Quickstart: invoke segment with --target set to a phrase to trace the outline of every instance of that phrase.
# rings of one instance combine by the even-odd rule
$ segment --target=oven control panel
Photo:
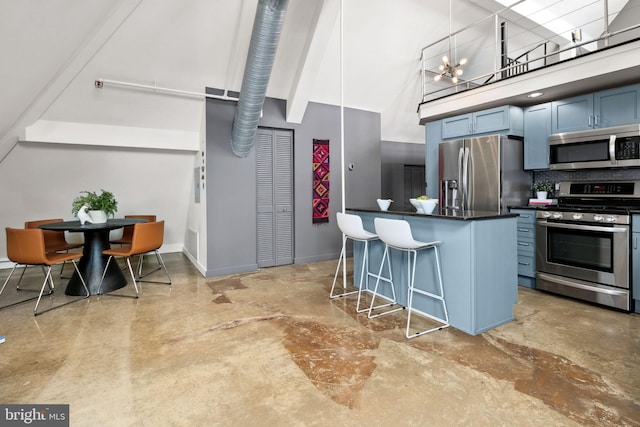
[[[634,182],[584,182],[582,183],[571,183],[569,186],[568,196],[585,196],[594,195],[601,196],[605,195],[616,196],[630,196],[635,194],[636,190]]]
[[[580,212],[575,212],[553,211],[543,210],[545,211],[537,211],[536,216],[537,219],[548,220],[562,222],[577,222],[613,224],[630,224],[630,215],[623,215],[602,213]]]

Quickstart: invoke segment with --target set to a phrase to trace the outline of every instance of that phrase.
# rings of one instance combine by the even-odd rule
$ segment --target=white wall
[[[20,142],[0,165],[0,198],[1,202],[0,227],[23,227],[26,220],[60,217],[72,221],[71,204],[79,191],[105,189],[114,193],[118,201],[118,217],[128,214],[154,214],[165,221],[165,237],[162,252],[182,251],[189,203],[193,193],[192,183],[194,158],[194,151],[183,151]],[[6,233],[0,230],[0,263],[6,260]]]
[[[199,151],[194,157],[192,168],[193,183],[191,193],[189,200],[186,229],[184,231],[184,253],[202,274],[206,276],[207,266],[207,225],[206,168],[206,159],[207,155],[206,146],[206,113],[203,108],[201,129],[199,141]],[[198,200],[196,200],[196,191],[198,194]]]

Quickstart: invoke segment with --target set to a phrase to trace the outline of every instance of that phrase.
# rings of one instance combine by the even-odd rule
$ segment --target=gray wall
[[[383,141],[381,147],[381,175],[382,173],[381,192],[382,198],[391,198],[394,202],[394,206],[401,207],[405,204],[404,197],[404,165],[425,165],[425,144],[419,144],[391,142]]]
[[[285,121],[286,104],[284,100],[266,98],[259,126],[294,130],[294,195],[295,199],[294,260],[296,264],[337,258],[341,247],[341,236],[335,223],[335,213],[341,209],[340,144],[340,107],[321,104],[309,103],[302,124],[292,124]],[[256,197],[255,149],[243,160],[233,155],[230,147],[232,123],[237,103],[208,99],[206,103],[206,182],[205,189],[207,197],[207,277],[257,270],[255,201]],[[345,109],[345,162],[355,164],[353,171],[348,171],[346,182],[346,206],[375,206],[375,199],[380,196],[380,114],[350,109]],[[330,182],[330,223],[312,225],[312,143],[314,138],[330,140],[331,177]]]

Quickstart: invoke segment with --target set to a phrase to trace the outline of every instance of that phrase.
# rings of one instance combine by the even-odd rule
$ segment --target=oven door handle
[[[628,227],[612,227],[592,226],[579,224],[561,223],[563,224],[555,223],[551,223],[544,220],[539,220],[536,224],[544,227],[557,228],[572,229],[590,231],[599,231],[615,233],[621,233],[628,232]]]
[[[616,135],[610,135],[609,144],[609,156],[611,164],[616,164],[615,147]]]
[[[551,282],[575,288],[590,291],[597,291],[598,293],[602,293],[615,296],[620,295],[627,295],[628,291],[621,290],[605,289],[601,287],[597,287],[588,285],[587,284],[577,283],[574,281],[565,280],[559,277],[550,275],[543,273],[538,272],[537,277]]]

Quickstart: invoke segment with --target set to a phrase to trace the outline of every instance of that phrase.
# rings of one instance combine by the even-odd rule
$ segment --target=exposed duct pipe
[[[253,147],[256,133],[277,48],[286,11],[288,0],[259,0],[239,98],[238,104],[233,122],[231,145],[233,153],[239,157],[246,157]]]

